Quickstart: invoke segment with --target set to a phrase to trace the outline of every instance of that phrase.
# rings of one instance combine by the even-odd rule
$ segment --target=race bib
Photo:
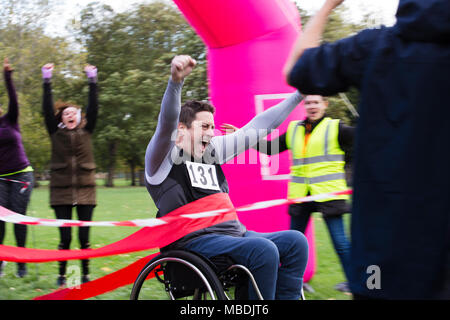
[[[220,190],[216,171],[216,167],[213,165],[206,164],[187,161],[185,163],[188,171],[192,186],[204,189],[215,190],[221,191]]]

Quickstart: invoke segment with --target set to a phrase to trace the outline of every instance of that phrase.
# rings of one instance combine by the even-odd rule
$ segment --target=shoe
[[[4,276],[4,267],[6,266],[7,262],[5,261],[0,261],[0,278]]]
[[[334,288],[339,291],[346,293],[350,293],[351,292],[349,287],[348,282],[343,282],[338,284],[334,287]]]
[[[25,276],[27,273],[27,269],[25,264],[23,263],[18,263],[18,270],[16,274],[16,277],[21,278],[25,277]]]
[[[64,275],[60,275],[59,277],[58,275],[57,282],[57,286],[60,287],[65,286],[66,284],[66,277]]]
[[[81,282],[84,283],[91,281],[90,280],[89,276],[87,275],[83,275],[81,279]]]
[[[307,283],[303,283],[303,290],[306,292],[310,293],[314,293],[316,291]]]

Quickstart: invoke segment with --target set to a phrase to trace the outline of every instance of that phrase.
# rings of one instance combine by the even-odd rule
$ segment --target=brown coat
[[[58,128],[51,136],[52,148],[51,162],[50,197],[50,202],[51,206],[60,205],[96,205],[95,172],[96,167],[92,150],[91,133],[83,128],[78,128],[71,130]]]

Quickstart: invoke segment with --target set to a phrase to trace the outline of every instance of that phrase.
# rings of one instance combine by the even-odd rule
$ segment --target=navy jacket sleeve
[[[379,29],[367,29],[354,36],[346,38],[330,44],[324,44],[318,47],[307,49],[296,63],[289,75],[289,84],[296,88],[304,94],[319,94],[324,96],[328,96],[347,91],[349,87],[353,86],[360,87],[365,69],[374,45]]]

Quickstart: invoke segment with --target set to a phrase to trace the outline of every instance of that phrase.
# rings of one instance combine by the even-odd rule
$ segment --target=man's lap
[[[302,242],[304,237],[303,233],[293,230],[288,230],[270,233],[263,233],[251,231],[247,231],[243,237],[239,237],[220,234],[210,234],[202,236],[186,245],[186,249],[197,252],[209,258],[219,255],[228,255],[237,263],[243,263],[249,258],[249,252],[259,251],[268,253],[271,251],[277,251],[280,256],[283,256],[286,250],[291,246],[294,241]]]

